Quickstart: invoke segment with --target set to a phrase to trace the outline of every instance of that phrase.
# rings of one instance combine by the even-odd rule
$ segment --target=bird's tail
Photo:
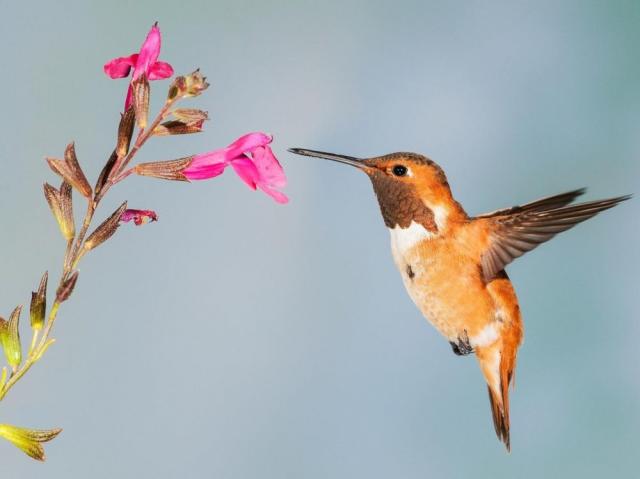
[[[497,436],[505,444],[506,450],[510,451],[509,387],[513,384],[516,365],[517,350],[520,344],[522,336],[521,324],[518,320],[509,324],[505,324],[501,337],[489,346],[476,348],[476,354],[483,374],[487,382],[490,402],[494,425]]]

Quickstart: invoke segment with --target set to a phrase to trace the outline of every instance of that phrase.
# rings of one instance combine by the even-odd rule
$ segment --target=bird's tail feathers
[[[508,334],[489,346],[476,348],[476,354],[487,383],[494,426],[498,439],[504,443],[508,452],[511,448],[510,439],[509,394],[509,386],[514,384],[517,348],[519,344],[520,336],[513,335],[515,340],[517,336],[517,342],[511,341]]]

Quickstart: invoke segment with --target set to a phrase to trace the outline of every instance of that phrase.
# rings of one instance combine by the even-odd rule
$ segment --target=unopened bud
[[[198,69],[190,74],[183,76],[179,76],[175,78],[169,89],[168,99],[172,101],[178,98],[191,97],[200,95],[205,90],[209,87],[209,83],[206,82],[206,77],[203,76]]]

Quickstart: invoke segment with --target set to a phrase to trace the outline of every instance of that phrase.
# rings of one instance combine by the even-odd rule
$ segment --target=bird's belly
[[[435,240],[423,241],[408,248],[401,248],[402,244],[394,240],[392,234],[392,251],[395,263],[400,272],[408,294],[427,320],[443,335],[450,341],[454,341],[466,335],[472,338],[482,333],[483,329],[495,320],[495,307],[480,278],[477,265],[471,261],[452,252],[447,245]]]
[[[478,302],[465,291],[465,278],[456,274],[448,275],[439,274],[443,271],[434,264],[415,263],[410,267],[413,273],[413,278],[401,271],[402,278],[406,289],[410,297],[427,320],[443,335],[452,342],[463,336],[473,334],[468,330],[471,329],[478,311],[471,303]],[[427,269],[430,265],[432,270]]]

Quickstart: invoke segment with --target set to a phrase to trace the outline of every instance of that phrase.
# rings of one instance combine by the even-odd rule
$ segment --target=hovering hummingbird
[[[475,353],[487,384],[494,426],[498,437],[510,451],[509,386],[514,379],[517,351],[523,339],[523,326],[517,296],[504,268],[515,259],[556,235],[628,199],[631,195],[571,205],[586,189],[580,189],[545,198],[526,204],[471,217],[453,197],[445,174],[441,167],[427,157],[418,154],[402,152],[364,159],[305,149],[294,148],[288,151],[296,154],[327,159],[354,166],[367,174],[372,183],[386,227],[390,230],[392,255],[410,297],[425,317],[450,343],[454,353],[461,356]]]

